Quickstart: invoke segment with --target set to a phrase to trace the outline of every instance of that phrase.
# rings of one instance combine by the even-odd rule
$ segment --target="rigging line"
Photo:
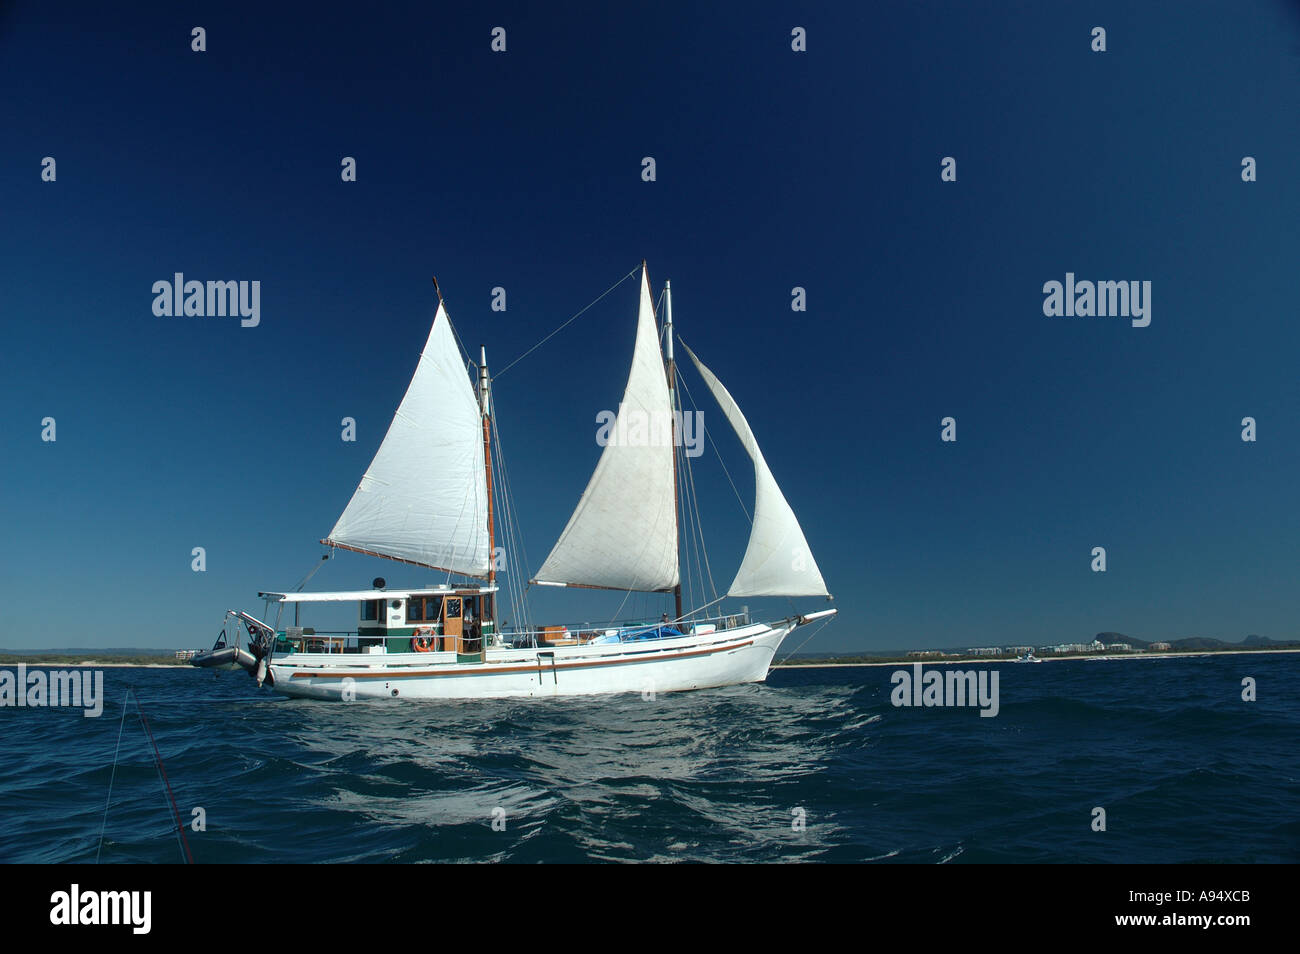
[[[771,668],[782,665],[801,649],[834,619],[832,617],[828,618],[816,629],[794,650],[785,657],[780,663],[774,664]]]
[[[710,590],[715,597],[717,596],[717,587],[711,571],[711,564],[707,551],[707,544],[704,537],[702,514],[698,502],[697,490],[692,471],[691,475],[691,492],[694,503],[693,504],[695,510],[700,549],[704,564]],[[703,579],[700,584],[703,588]]]
[[[692,512],[694,520],[692,542],[696,550],[695,559],[695,567],[699,580],[701,597],[705,595],[705,568],[707,564],[707,549],[703,538],[702,519],[700,512],[693,479],[693,473],[688,462],[687,471],[688,491],[692,501]],[[716,596],[716,587],[712,585],[711,568],[708,573],[712,594]]]
[[[192,858],[177,805],[164,769],[161,756],[138,698],[132,690],[132,694],[136,700],[137,712],[154,751],[157,765],[167,795],[170,801],[177,824],[177,830],[182,849],[188,863],[193,864]]]
[[[699,556],[699,513],[694,511],[698,506],[698,500],[694,500],[690,494],[690,480],[692,480],[692,465],[690,465],[690,458],[686,458],[685,467],[681,469],[681,493],[686,509],[686,529],[690,535],[690,551],[692,551],[692,566],[700,587],[695,593],[695,599],[705,599],[705,575]]]
[[[96,854],[96,864],[98,864],[104,838],[109,808],[111,804],[111,799],[123,730],[124,726],[130,690],[128,688],[128,695],[124,697],[122,717],[120,724],[119,731],[108,792],[108,797],[101,827],[101,834]]]
[[[691,499],[687,489],[689,477],[692,468],[689,456],[684,453],[678,456],[685,459],[678,469],[679,494],[686,525],[685,531],[689,537],[684,548],[687,554],[688,576],[693,565],[701,584],[698,596],[692,594],[692,599],[702,598],[705,592],[703,586],[703,577],[699,562],[696,528],[699,516],[691,510]],[[676,387],[676,377],[674,377],[673,395],[678,399],[678,405],[674,409],[678,414],[678,420],[684,433],[685,412],[680,400],[680,393]],[[684,434],[681,446],[685,447]],[[694,586],[693,578],[690,585]]]
[[[683,493],[682,486],[684,476],[683,469],[679,467],[676,474],[674,492],[676,496],[678,529],[677,549],[679,556],[679,582],[684,600],[688,602],[694,598],[692,589],[693,585],[691,556],[690,517],[687,507],[688,502]]]
[[[630,590],[625,592],[623,600],[616,610],[614,615],[609,621],[607,625],[613,624],[617,624],[618,616],[622,611],[625,604],[626,605],[628,598],[636,591]]]
[[[495,416],[492,423],[499,472],[501,476],[506,515],[508,523],[509,545],[507,558],[516,571],[515,591],[522,595],[522,585],[517,581],[523,577],[518,575],[520,558],[527,562],[528,558],[513,493],[509,472]],[[520,608],[526,608],[526,596]]]
[[[528,558],[513,493],[496,417],[491,420],[494,439],[493,447],[497,457],[498,467],[494,474],[500,474],[505,521],[507,569],[509,574],[508,585],[516,626],[532,617],[526,590],[521,581],[525,578],[520,560],[527,564]]]
[[[517,625],[529,616],[527,598],[520,581],[522,577],[519,552],[522,546],[522,538],[512,506],[508,504],[504,509],[504,529],[506,533],[506,565],[507,585],[511,607],[511,616]]]
[[[679,492],[686,524],[685,530],[687,537],[683,548],[687,556],[687,572],[690,587],[694,587],[696,577],[700,583],[699,598],[704,597],[703,576],[699,558],[698,538],[696,533],[697,515],[691,510],[691,499],[688,489],[688,482],[690,471],[690,458],[683,454],[684,462],[678,469]],[[695,577],[690,577],[693,568]]]
[[[693,470],[689,454],[684,452],[677,456],[682,463],[677,468],[678,481],[683,513],[686,518],[686,533],[690,536],[685,549],[688,555],[688,576],[693,567],[695,577],[699,580],[700,587],[698,593],[694,598],[703,598],[706,592],[704,585],[704,576],[700,558],[700,546],[698,500],[692,501],[692,495],[688,489],[693,478]],[[680,392],[676,385],[676,379],[681,375],[674,366],[673,394],[676,404],[673,410],[677,415],[678,435],[681,447],[685,450],[685,416]],[[694,588],[695,578],[690,580],[690,586]]]
[[[536,344],[500,370],[495,373],[494,379],[498,379],[507,371],[543,345],[561,331],[618,287],[635,273],[642,266],[638,265],[586,306],[567,320]]]
[[[115,772],[128,701],[133,698],[136,704],[137,713],[155,756],[155,763],[164,787],[164,792],[169,801],[177,827],[178,842],[182,850],[182,856],[187,863],[193,864],[193,860],[175,799],[165,772],[161,755],[148,723],[137,695],[132,687],[128,687],[123,702],[123,719],[119,730],[118,747],[115,753],[113,771],[110,782],[109,801],[106,807],[99,848],[96,857],[98,863],[107,817],[108,808],[111,803],[112,782],[115,777]]]
[[[690,493],[695,523],[695,531],[698,535],[699,546],[703,559],[704,567],[708,577],[709,588],[713,595],[717,597],[717,588],[711,572],[711,567],[707,552],[707,545],[704,537],[702,515],[698,502],[698,496],[690,457],[687,455],[687,465],[686,470],[689,481]],[[701,596],[704,596],[704,584],[703,577],[701,577]],[[680,380],[681,376],[679,369],[677,375]],[[697,562],[699,558],[697,554]]]
[[[526,548],[526,542],[523,535],[521,523],[513,491],[512,481],[498,432],[497,440],[502,471],[505,482],[512,529],[512,537],[518,548],[516,559],[522,559],[521,570],[527,569],[524,565],[531,563]],[[494,422],[494,434],[496,427]],[[520,579],[525,578],[521,575]]]
[[[451,322],[449,313],[447,313],[447,319],[459,348],[466,364],[465,371],[473,377],[477,377],[477,362],[472,358],[459,335],[455,325]]]
[[[506,554],[506,570],[508,577],[508,588],[511,607],[511,615],[517,626],[530,617],[527,596],[520,581],[523,577],[517,552],[519,545],[519,532],[512,519],[509,526],[508,547]]]
[[[724,594],[723,596],[694,608],[673,622],[678,622],[696,614],[697,613],[726,599],[727,595]]]
[[[304,587],[321,567],[326,562],[331,558],[334,553],[333,548],[330,548],[315,564],[299,582],[295,586],[292,592],[300,592]]]
[[[455,324],[451,319],[450,312],[446,301],[439,292],[439,301],[443,308],[444,314],[462,355],[465,359],[467,372],[472,368],[477,370],[478,364],[471,356],[460,337]]]
[[[677,500],[677,583],[681,588],[682,599],[689,603],[694,597],[692,587],[694,583],[690,569],[690,516],[686,509],[686,498],[681,492],[682,473],[679,467],[672,491]]]
[[[496,494],[496,503],[495,518],[499,528],[501,547],[505,557],[505,565],[500,569],[505,578],[503,594],[509,602],[509,611],[511,616],[517,618],[519,604],[512,557],[514,546],[514,534],[510,516],[510,507],[503,475],[499,475],[500,461],[500,451],[494,439],[493,450],[494,461],[493,477],[500,487],[500,492]],[[498,634],[502,631],[500,609],[496,621]],[[498,576],[498,587],[503,586]],[[495,564],[496,558],[495,552],[492,557]]]
[[[721,454],[714,441],[710,430],[706,426],[705,433],[729,481],[748,522],[752,525],[753,521],[723,459]],[[698,407],[684,378],[682,378],[682,383],[693,404]]]

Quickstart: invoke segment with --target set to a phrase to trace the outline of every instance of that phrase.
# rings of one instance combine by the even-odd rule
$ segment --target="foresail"
[[[441,301],[411,383],[377,452],[345,510],[325,543],[470,576],[486,577],[489,567],[489,539],[487,529],[487,495],[481,414]]]
[[[570,520],[537,575],[536,582],[643,591],[669,590],[679,582],[671,413],[665,373],[647,277],[643,269],[636,342],[627,387],[598,464]]]
[[[767,465],[751,429],[732,396],[716,377],[683,342],[684,347],[753,461],[756,487],[753,520],[749,542],[739,570],[728,591],[728,596],[828,596],[827,589],[796,518]]]

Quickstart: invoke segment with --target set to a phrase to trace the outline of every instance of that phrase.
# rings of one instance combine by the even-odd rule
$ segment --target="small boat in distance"
[[[1031,649],[1013,661],[1016,663],[1040,663],[1044,660],[1035,656]]]
[[[296,591],[258,594],[278,611],[273,622],[231,609],[216,647],[191,659],[194,667],[239,667],[285,695],[347,701],[365,698],[474,698],[675,691],[763,681],[781,641],[794,629],[838,612],[831,608],[769,621],[750,620],[747,607],[724,614],[718,604],[729,597],[830,596],[798,522],[732,395],[688,347],[686,352],[752,460],[756,487],[749,543],[734,580],[722,596],[682,613],[681,515],[695,496],[688,463],[678,453],[680,423],[670,284],[664,284],[663,351],[647,273],[642,262],[636,338],[625,394],[592,476],[564,530],[529,585],[673,594],[675,613],[653,621],[503,627],[498,620],[498,574],[518,566],[500,555],[494,536],[502,522],[513,536],[513,509],[492,415],[491,382],[483,349],[471,384],[472,361],[462,354],[440,293],[434,320],[410,385],[373,460],[324,545],[445,573],[444,582],[411,588],[390,588],[378,577],[369,588],[326,593]],[[322,633],[299,624],[303,605],[353,602],[358,613],[355,631]],[[531,619],[520,572],[506,577],[514,620]],[[285,607],[293,607],[294,625],[280,626]]]

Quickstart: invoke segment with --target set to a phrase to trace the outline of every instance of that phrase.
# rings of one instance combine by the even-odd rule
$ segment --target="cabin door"
[[[442,651],[459,651],[459,643],[463,634],[462,601],[459,597],[448,597],[443,600],[442,619],[442,630],[444,638]]]

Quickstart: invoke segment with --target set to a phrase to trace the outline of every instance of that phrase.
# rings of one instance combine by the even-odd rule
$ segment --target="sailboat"
[[[796,628],[837,613],[833,608],[766,621],[751,620],[748,609],[723,614],[717,605],[726,599],[775,596],[831,598],[796,517],[768,467],[752,430],[729,391],[688,347],[687,354],[751,459],[756,480],[751,532],[740,567],[723,597],[682,612],[678,395],[670,282],[664,285],[663,349],[647,269],[642,262],[634,355],[623,399],[591,478],[552,550],[528,584],[536,586],[673,594],[675,616],[596,625],[499,625],[497,526],[511,511],[493,490],[493,385],[483,348],[476,368],[463,356],[441,295],[417,368],[379,448],[333,530],[320,542],[333,550],[349,551],[447,574],[444,582],[416,588],[390,588],[381,577],[364,589],[328,592],[290,592],[261,592],[267,618],[276,606],[275,622],[231,609],[214,648],[191,659],[197,667],[243,667],[262,685],[289,696],[348,701],[380,698],[447,699],[671,692],[764,681],[780,643]],[[301,609],[318,603],[354,603],[358,613],[356,630],[322,633],[300,624]],[[293,625],[280,625],[286,608],[293,611]]]

